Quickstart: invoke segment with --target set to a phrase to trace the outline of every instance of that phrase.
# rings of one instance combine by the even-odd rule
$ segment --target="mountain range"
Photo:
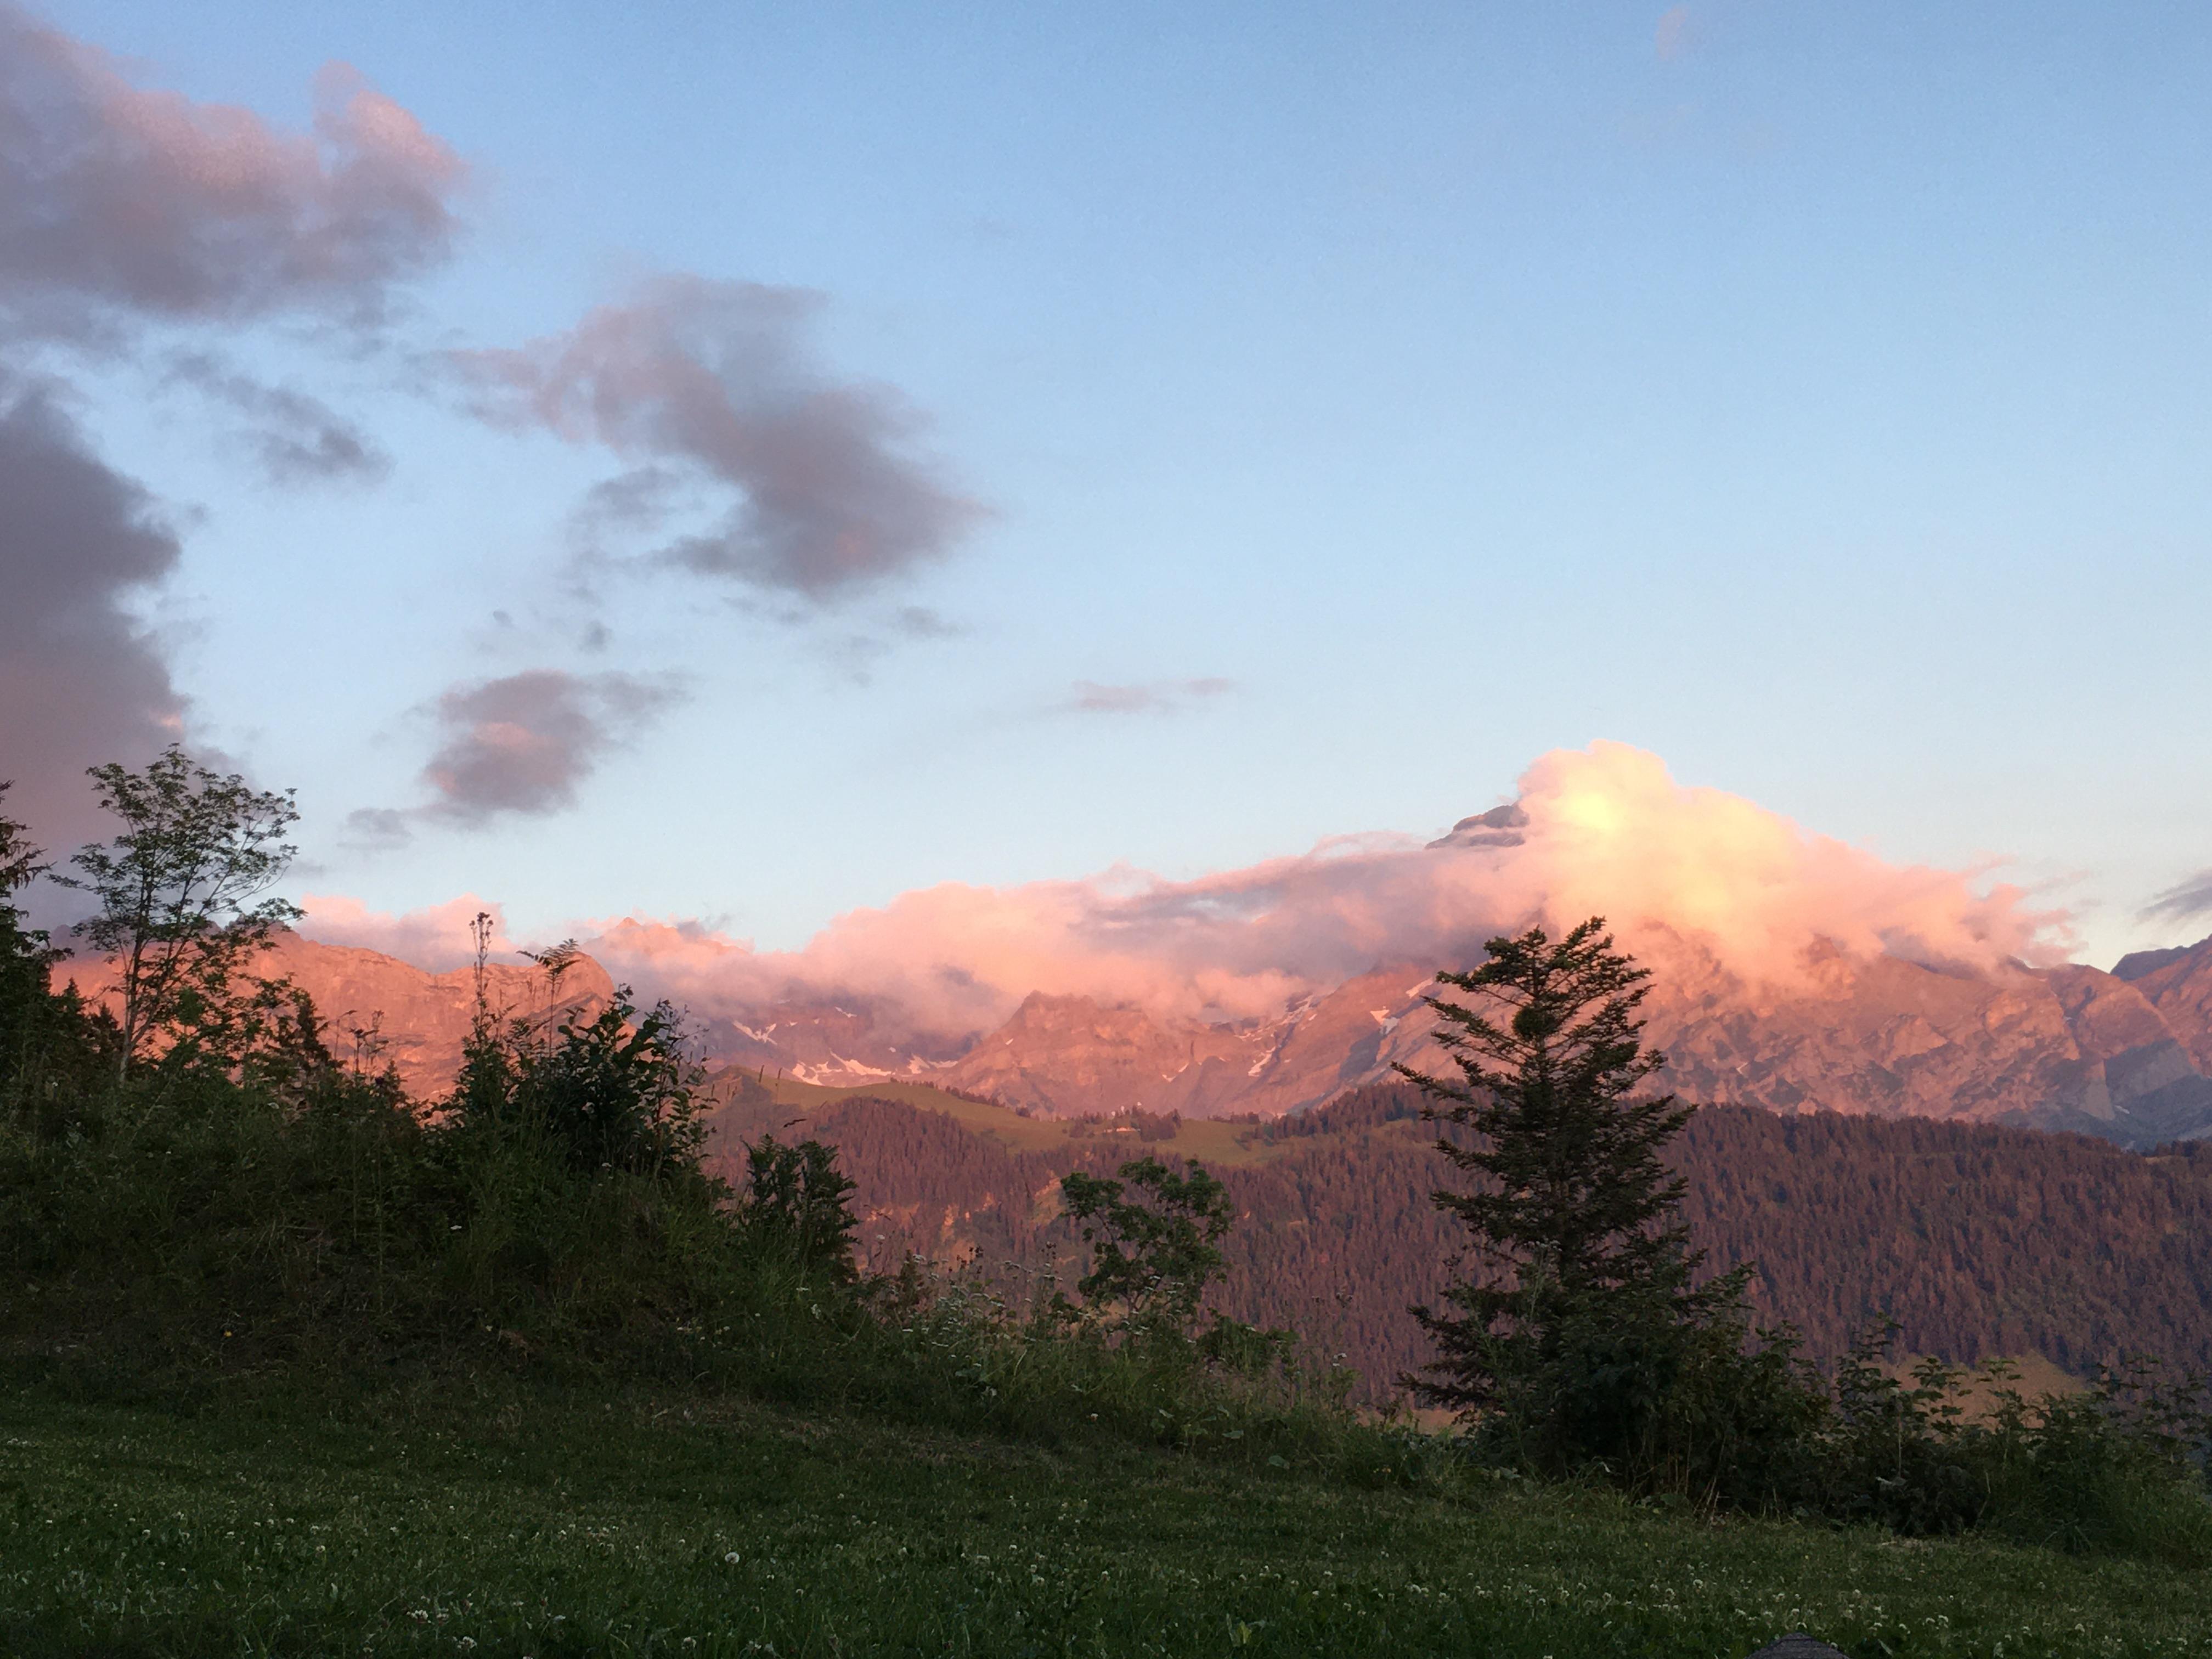
[[[2109,972],[2082,965],[1985,971],[1815,948],[1786,987],[1747,981],[1686,939],[1667,945],[1647,1008],[1650,1037],[1670,1057],[1662,1083],[1699,1103],[2079,1130],[2134,1148],[2212,1135],[2212,941],[2125,957]],[[1389,1075],[1394,1063],[1437,1068],[1430,967],[1404,962],[1376,969],[1262,1018],[1209,1023],[1078,996],[1028,995],[995,1030],[916,1052],[910,1032],[876,1018],[864,1000],[787,1001],[700,1022],[710,1064],[847,1089],[904,1079],[1050,1116],[1079,1117],[1135,1109],[1195,1118],[1297,1113]],[[283,972],[309,990],[339,1033],[370,1026],[411,1093],[434,1094],[452,1078],[476,1003],[470,970],[431,974],[378,952],[286,936],[263,971]],[[494,963],[486,983],[495,1009],[542,1012],[552,1001],[536,969]],[[562,1006],[597,1007],[615,988],[605,968],[585,957],[560,987]]]
[[[1978,972],[1882,955],[1863,959],[1815,950],[1796,982],[1782,988],[1748,981],[1679,939],[1646,1006],[1650,1038],[1669,1055],[1662,1083],[1699,1103],[1942,1119],[2087,1132],[2134,1147],[2212,1133],[2212,938],[2189,947],[2126,957],[2110,973],[2083,965]],[[1299,1112],[1390,1074],[1394,1062],[1433,1071],[1443,1058],[1433,1042],[1437,1018],[1425,1000],[1438,989],[1425,966],[1406,962],[1376,969],[1265,1019],[1213,1024],[1078,997],[1031,994],[1004,1024],[957,1053],[915,1054],[879,1036],[864,1003],[787,1003],[708,1026],[708,1044],[719,1061],[848,1088],[896,1079],[926,1081],[1051,1116],[1092,1115],[1130,1109],[1201,1117]]]

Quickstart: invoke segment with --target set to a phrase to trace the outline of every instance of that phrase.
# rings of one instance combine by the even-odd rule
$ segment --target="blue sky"
[[[2212,12],[2177,5],[1017,8],[204,4],[51,3],[43,20],[125,60],[130,77],[304,131],[317,70],[343,59],[467,162],[455,252],[401,283],[374,342],[290,315],[147,323],[125,351],[43,346],[100,457],[170,506],[182,556],[137,603],[157,627],[194,736],[301,793],[309,885],[400,911],[471,890],[502,901],[521,933],[623,912],[704,917],[765,945],[796,945],[837,912],[942,879],[1006,883],[1127,864],[1182,878],[1373,828],[1431,834],[1504,798],[1536,755],[1610,738],[1889,859],[1960,866],[1993,856],[2075,911],[2088,959],[2205,932],[2205,917],[2138,921],[2144,902],[2212,863]],[[487,422],[423,364],[550,337],[672,275],[812,290],[820,301],[795,337],[823,385],[890,387],[915,422],[892,447],[975,520],[887,576],[817,596],[622,563],[577,591],[574,509],[621,465],[603,446]],[[667,695],[599,750],[559,810],[422,812],[441,695],[538,670],[624,677]],[[242,376],[310,392],[389,452],[381,477],[276,490],[157,366],[180,349],[216,351]],[[404,846],[349,847],[340,826],[362,808],[411,812]]]

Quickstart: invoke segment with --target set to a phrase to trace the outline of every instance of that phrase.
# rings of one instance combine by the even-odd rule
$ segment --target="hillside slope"
[[[2147,1158],[2087,1138],[1963,1124],[1717,1107],[1693,1117],[1676,1158],[1689,1182],[1686,1218],[1717,1266],[1752,1258],[1763,1268],[1755,1293],[1762,1310],[1799,1325],[1816,1358],[1831,1358],[1885,1312],[1900,1322],[1903,1348],[1966,1363],[1994,1355],[2039,1355],[2075,1373],[2134,1350],[2202,1367],[2212,1356],[2212,1145]],[[1350,1358],[1377,1392],[1427,1353],[1407,1304],[1435,1297],[1459,1241],[1427,1199],[1448,1173],[1410,1089],[1384,1086],[1275,1124],[1134,1117],[1102,1123],[1049,1121],[906,1089],[904,1100],[769,1085],[731,1073],[714,1123],[723,1158],[760,1132],[830,1139],[857,1183],[863,1245],[880,1267],[908,1251],[997,1271],[1079,1260],[1082,1244],[1058,1213],[1057,1182],[1072,1169],[1108,1172],[1133,1156],[1200,1157],[1226,1180],[1240,1210],[1223,1305],[1241,1318],[1288,1326]]]

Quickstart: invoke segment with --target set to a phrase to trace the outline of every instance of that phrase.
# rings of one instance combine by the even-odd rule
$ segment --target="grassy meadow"
[[[1474,1477],[1459,1491],[1106,1445],[1060,1450],[692,1396],[559,1390],[446,1379],[354,1398],[177,1408],[78,1403],[40,1389],[0,1403],[0,1650],[15,1656],[504,1655],[1250,1655],[1741,1656],[1790,1629],[1808,1628],[1857,1656],[2185,1655],[2212,1652],[2212,1577],[2136,1559],[2071,1556],[1972,1537],[1929,1541],[1784,1522],[1705,1519],[1610,1494]]]

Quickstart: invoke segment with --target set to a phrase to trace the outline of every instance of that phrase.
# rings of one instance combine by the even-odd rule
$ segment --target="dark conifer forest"
[[[2197,1143],[2143,1157],[2088,1138],[1997,1127],[1713,1106],[1695,1114],[1671,1155],[1687,1182],[1683,1213],[1713,1263],[1757,1262],[1752,1299],[1761,1314],[1797,1324],[1816,1360],[1832,1362],[1873,1320],[1895,1318],[1900,1350],[1969,1364],[1996,1356],[2040,1355],[2075,1374],[2136,1351],[2197,1368],[2212,1358],[2212,1146]],[[1455,1231],[1428,1199],[1443,1173],[1415,1090],[1389,1085],[1355,1092],[1324,1109],[1243,1132],[1255,1161],[1219,1168],[1241,1215],[1228,1239],[1224,1310],[1261,1326],[1290,1326],[1348,1357],[1374,1394],[1430,1356],[1425,1336],[1405,1311],[1446,1283]],[[1132,1151],[1142,1127],[1037,1152],[1017,1151],[945,1115],[895,1101],[859,1098],[809,1121],[857,1182],[863,1247],[886,1266],[905,1250],[983,1266],[1075,1260],[1073,1235],[1050,1200],[1071,1169],[1107,1170]]]

